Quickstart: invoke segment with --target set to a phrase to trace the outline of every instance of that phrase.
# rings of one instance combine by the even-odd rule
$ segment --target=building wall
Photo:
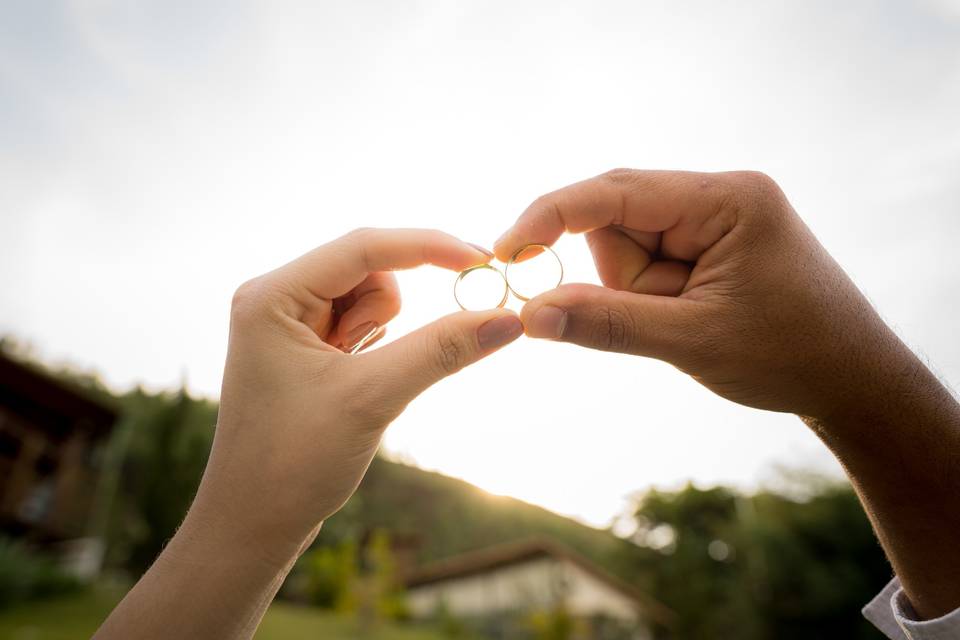
[[[551,605],[560,594],[554,593],[562,578],[562,571],[557,561],[551,558],[537,558],[524,563],[509,565],[481,573],[420,586],[408,590],[407,603],[415,617],[430,617],[443,603],[450,612],[460,616],[483,615],[496,612],[540,608]]]
[[[637,606],[632,599],[568,560],[552,557],[541,557],[468,576],[450,579],[408,589],[407,602],[414,617],[428,617],[434,614],[443,603],[450,612],[459,616],[478,616],[501,612],[550,608],[562,602],[573,615],[580,617],[603,615],[627,622],[638,621]]]
[[[631,598],[611,586],[572,562],[564,561],[563,566],[568,586],[565,603],[573,615],[592,616],[598,614],[602,614],[608,617],[625,621],[632,621],[637,620],[639,614],[636,602]]]

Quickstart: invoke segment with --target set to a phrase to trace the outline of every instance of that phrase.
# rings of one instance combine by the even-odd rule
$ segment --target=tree
[[[632,538],[637,546],[623,557],[638,576],[646,574],[650,592],[675,611],[678,617],[671,637],[689,639],[734,637],[746,639],[777,638],[882,638],[860,615],[860,609],[890,577],[890,569],[855,495],[849,485],[832,483],[821,487],[802,500],[766,490],[750,496],[722,486],[703,490],[690,484],[676,492],[651,491],[641,496],[635,510],[636,532]]]

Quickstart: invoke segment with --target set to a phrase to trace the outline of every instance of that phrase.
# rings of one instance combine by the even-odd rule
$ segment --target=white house
[[[570,550],[552,541],[537,539],[494,547],[454,557],[425,567],[409,576],[406,582],[408,607],[414,617],[429,618],[442,609],[460,618],[485,618],[497,615],[554,610],[561,605],[572,617],[585,620],[609,619],[631,629],[635,638],[651,637],[651,623],[669,624],[672,613],[669,609]]]

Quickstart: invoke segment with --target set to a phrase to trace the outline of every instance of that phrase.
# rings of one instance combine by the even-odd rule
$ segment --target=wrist
[[[166,638],[171,637],[250,638],[300,552],[313,539],[301,541],[299,545],[285,545],[256,534],[244,523],[232,519],[222,510],[198,496],[180,527],[148,572],[143,576],[97,633],[97,638]]]
[[[204,538],[214,539],[232,548],[240,548],[248,557],[252,555],[272,565],[281,565],[298,557],[317,535],[322,521],[317,514],[304,508],[305,501],[294,482],[275,479],[283,469],[257,468],[256,456],[240,454],[215,442],[195,498],[185,518],[183,528],[189,531],[205,531]],[[218,431],[227,431],[232,425],[225,425],[221,420],[217,427]]]
[[[889,404],[898,403],[915,395],[908,387],[923,383],[918,380],[928,371],[912,352],[877,316],[849,326],[844,332],[844,339],[836,339],[818,360],[824,364],[812,373],[813,381],[810,390],[819,401],[811,403],[810,411],[801,414],[805,421],[814,422],[831,431],[847,426],[890,416]]]
[[[231,518],[195,501],[177,532],[167,545],[165,552],[173,562],[211,568],[220,567],[227,569],[243,565],[257,575],[266,576],[281,574],[299,555],[299,546],[280,540],[276,537],[259,534],[248,522]]]
[[[256,500],[242,501],[239,496],[224,495],[205,478],[195,499],[170,545],[176,548],[177,555],[213,559],[226,564],[239,562],[259,565],[264,571],[282,571],[289,568],[317,536],[321,523],[317,523],[310,532],[273,517],[258,505]]]
[[[960,444],[960,406],[950,393],[918,359],[903,346],[904,356],[894,359],[878,360],[878,366],[864,373],[867,384],[863,384],[830,414],[820,418],[804,418],[837,457],[854,486],[875,529],[878,537],[917,612],[928,619],[954,609],[960,601],[955,579],[960,571],[960,557],[956,552],[955,532],[960,529],[960,511],[956,502],[960,491],[960,477],[955,472]]]
[[[956,439],[958,433],[950,426],[956,426],[958,411],[957,403],[932,372],[896,337],[886,350],[878,350],[862,366],[851,368],[840,383],[847,390],[823,412],[816,415],[801,417],[845,465],[882,464],[887,457],[915,448],[922,441],[946,443]],[[938,453],[935,445],[925,457],[912,457],[908,460],[921,464]],[[946,426],[947,430],[944,434],[934,433]]]

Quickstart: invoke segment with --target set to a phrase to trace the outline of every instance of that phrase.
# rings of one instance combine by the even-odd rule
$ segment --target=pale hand
[[[456,271],[490,259],[490,254],[436,230],[357,230],[239,288],[232,305],[230,338],[217,427],[210,458],[197,495],[181,527],[152,566],[96,633],[97,640],[170,638],[247,639],[253,635],[262,616],[300,552],[311,543],[323,520],[335,513],[354,492],[377,449],[384,430],[412,399],[433,383],[511,342],[523,333],[518,316],[504,309],[454,313],[376,350],[363,353],[400,309],[399,291],[392,271],[428,263]]]
[[[280,269],[245,283],[236,292],[232,308],[230,338],[215,443],[198,498],[235,509],[234,520],[258,529],[254,538],[267,541],[280,534],[297,543],[317,524],[337,511],[355,490],[378,447],[385,428],[424,389],[522,335],[518,316],[504,309],[455,313],[378,349],[353,355],[346,353],[364,336],[379,337],[383,328],[400,310],[400,295],[392,270],[409,268],[428,263],[456,271],[491,258],[473,246],[438,231],[361,229],[319,248]]]

